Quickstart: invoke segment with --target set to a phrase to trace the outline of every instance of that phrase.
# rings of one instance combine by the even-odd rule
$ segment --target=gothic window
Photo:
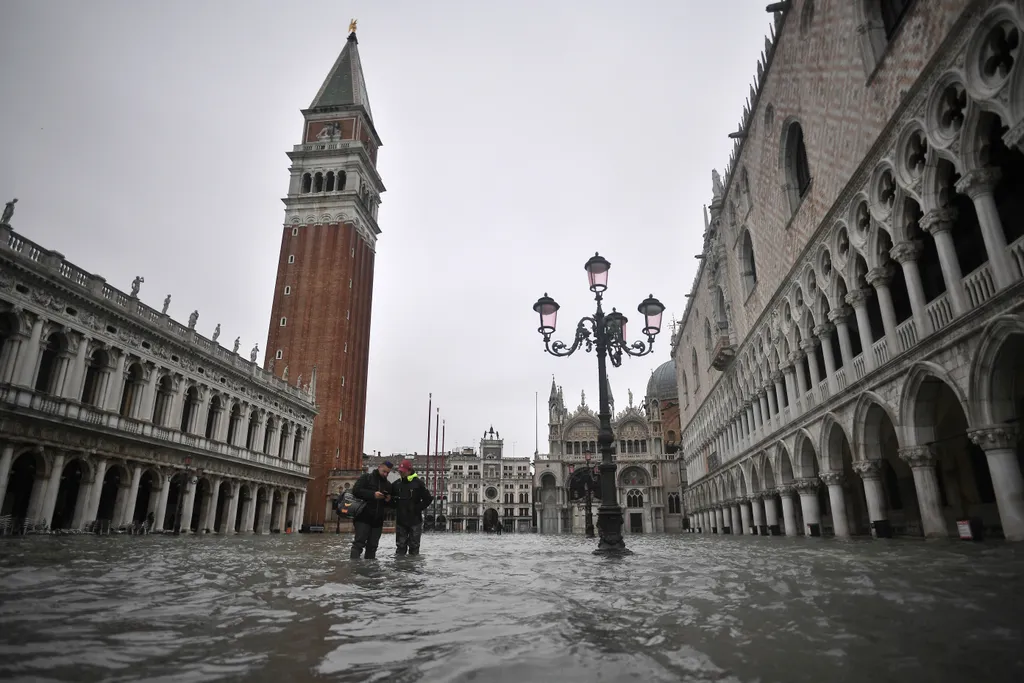
[[[675,493],[668,494],[668,510],[669,514],[681,514],[681,507],[679,495]]]
[[[783,159],[786,184],[786,193],[789,201],[791,213],[795,213],[810,187],[811,178],[803,130],[799,122],[793,121],[785,129],[782,142],[783,146]]]
[[[684,399],[684,405],[688,406],[689,404],[688,384],[687,377],[684,370],[681,375],[681,386]]]
[[[695,390],[699,389],[700,386],[698,368],[698,363],[696,351],[695,349],[691,349],[692,373],[695,379]]]
[[[705,339],[705,345],[708,364],[710,366],[712,358],[713,343],[711,326],[709,320],[705,319],[704,333]]]
[[[859,22],[856,31],[866,76],[870,78],[879,66],[889,45],[901,26],[915,0],[861,0],[855,4]]]
[[[656,465],[652,465],[652,477],[656,479],[659,475],[658,474],[658,466]]]
[[[744,286],[746,294],[750,294],[757,282],[757,271],[752,239],[748,230],[744,230],[741,240],[740,251],[741,276]]]
[[[627,508],[639,508],[643,507],[643,494],[638,490],[631,490],[627,495]]]

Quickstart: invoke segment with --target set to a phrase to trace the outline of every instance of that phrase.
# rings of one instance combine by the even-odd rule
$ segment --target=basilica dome
[[[648,398],[656,398],[659,400],[664,400],[673,399],[678,397],[678,390],[676,380],[676,373],[674,360],[669,360],[654,370],[649,381],[646,394]]]

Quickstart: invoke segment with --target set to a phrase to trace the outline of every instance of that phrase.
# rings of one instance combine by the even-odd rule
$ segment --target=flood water
[[[628,538],[637,555],[615,559],[591,556],[592,543],[580,537],[523,535],[425,535],[422,557],[393,557],[393,536],[383,536],[378,560],[348,560],[349,536],[328,534],[257,537],[37,537],[0,539],[0,679],[31,681],[484,681],[488,683],[558,681],[944,682],[1024,681],[1024,546],[932,542],[685,536]]]

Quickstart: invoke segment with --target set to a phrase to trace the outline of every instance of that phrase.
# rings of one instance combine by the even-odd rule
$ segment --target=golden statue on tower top
[[[353,18],[350,22],[349,27],[349,32],[352,33],[356,32],[357,24],[357,20]]]

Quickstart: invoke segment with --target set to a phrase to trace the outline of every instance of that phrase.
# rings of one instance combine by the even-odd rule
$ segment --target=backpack
[[[365,501],[355,498],[350,490],[346,490],[335,500],[334,509],[338,516],[343,519],[353,519],[359,515],[365,508],[367,504]]]

